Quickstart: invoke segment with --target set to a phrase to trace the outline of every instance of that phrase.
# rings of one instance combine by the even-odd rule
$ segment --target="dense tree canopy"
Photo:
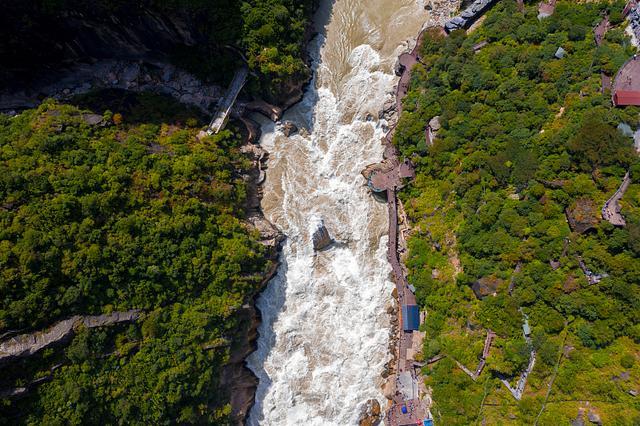
[[[525,14],[519,13],[514,2],[498,2],[478,29],[467,34],[459,30],[446,37],[436,30],[426,37],[420,51],[422,63],[413,68],[411,89],[405,99],[394,142],[418,167],[416,182],[401,195],[415,231],[409,242],[407,265],[420,302],[427,310],[425,358],[441,353],[474,369],[488,328],[498,334],[483,375],[475,383],[451,362],[444,361],[425,371],[434,392],[434,415],[444,424],[470,424],[485,418],[488,424],[499,424],[512,415],[518,424],[532,424],[539,412],[559,355],[564,353],[556,382],[540,424],[567,423],[576,417],[579,403],[564,404],[564,400],[601,401],[596,408],[612,424],[633,424],[640,419],[640,405],[627,391],[640,387],[640,371],[634,366],[640,344],[640,253],[637,241],[640,218],[640,165],[631,140],[616,128],[621,122],[638,128],[639,108],[613,109],[609,91],[601,93],[601,72],[612,75],[635,51],[618,27],[610,29],[602,46],[596,47],[591,30],[607,12],[617,24],[624,3],[576,3],[559,1],[554,16],[539,21],[536,5],[527,6]],[[627,226],[618,228],[601,219],[600,208],[620,184],[627,169],[634,180],[621,203]],[[497,378],[507,378],[514,385],[526,366],[531,348],[539,355],[522,400],[518,406]],[[433,116],[439,116],[442,126],[432,146],[425,145],[424,128]],[[526,342],[521,331],[525,314],[533,330],[531,343]],[[480,301],[471,289],[477,282],[491,289]],[[631,377],[617,383],[610,378],[626,369]],[[561,46],[567,53],[561,60],[553,56]],[[602,275],[600,282],[589,282],[587,274]],[[476,52],[473,47],[484,40],[489,43]],[[589,361],[609,357],[605,364]],[[484,396],[491,408],[480,406]],[[579,225],[570,229],[568,218]]]
[[[127,27],[134,31],[141,17],[148,13],[179,19],[196,38],[187,44],[179,43],[172,46],[159,45],[152,47],[165,50],[150,52],[152,56],[169,55],[175,64],[185,68],[204,80],[222,82],[230,81],[234,69],[242,62],[240,56],[229,47],[234,48],[246,57],[250,67],[258,77],[253,86],[255,90],[273,95],[284,85],[308,77],[308,70],[303,59],[304,41],[316,0],[146,0],[127,1],[122,0],[9,0],[3,7],[3,13],[0,17],[0,57],[7,58],[0,67],[0,76],[14,79],[41,69],[43,65],[65,62],[68,51],[78,33],[78,26],[94,26],[115,20],[122,29],[121,39],[127,41]],[[94,34],[87,61],[97,57],[118,57],[118,52],[100,44],[98,34]],[[143,35],[153,42],[154,33]],[[13,73],[2,74],[10,69]],[[141,42],[134,37],[132,42]],[[167,29],[160,26],[157,30]]]
[[[236,311],[258,290],[268,263],[258,237],[242,220],[247,185],[241,176],[251,164],[239,150],[240,137],[228,130],[212,137],[197,138],[198,118],[187,110],[176,114],[194,127],[170,121],[163,124],[127,123],[127,113],[122,124],[107,110],[98,125],[88,111],[48,101],[14,117],[0,116],[0,335],[8,330],[41,328],[74,314],[101,313],[135,308],[144,310],[144,318],[133,324],[105,329],[80,331],[66,349],[48,350],[21,363],[21,368],[2,367],[2,389],[21,385],[48,374],[49,368],[60,363],[52,378],[23,400],[0,399],[0,419],[41,424],[142,424],[210,422],[225,423],[229,412],[225,391],[218,388],[221,368],[228,358],[230,346],[241,327]],[[147,104],[163,104],[152,97]]]

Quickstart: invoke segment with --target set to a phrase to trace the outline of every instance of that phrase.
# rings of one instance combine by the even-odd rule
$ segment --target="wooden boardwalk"
[[[536,351],[531,349],[529,362],[527,367],[520,377],[514,389],[506,379],[501,379],[501,381],[510,392],[516,400],[520,400],[524,391],[527,381],[529,375],[533,369],[536,361]]]
[[[375,192],[385,191],[387,200],[389,225],[388,251],[387,255],[391,267],[400,306],[417,304],[415,296],[411,290],[398,254],[398,208],[396,191],[403,186],[403,179],[416,177],[413,166],[409,161],[400,162],[398,150],[391,144],[397,121],[388,132],[383,141],[385,146],[383,163],[371,167],[373,171],[370,175],[370,185]],[[420,423],[429,416],[428,404],[420,399],[418,395],[423,388],[419,372],[415,368],[413,360],[409,359],[413,342],[413,333],[402,331],[402,310],[398,308],[398,318],[399,334],[397,344],[396,372],[391,380],[395,381],[395,393],[393,397],[393,404],[387,411],[385,415],[385,424],[394,426]],[[417,53],[426,29],[419,34],[415,48],[409,53],[402,54],[399,58],[401,75],[396,90],[396,109],[398,117],[402,109],[402,101],[409,89],[410,75],[411,68],[420,61]],[[402,413],[403,406],[407,409],[407,413]],[[411,389],[410,393],[407,388]]]
[[[593,32],[596,45],[599,46],[601,45],[607,32],[610,27],[609,20],[608,16],[605,16],[601,22],[595,27]]]
[[[476,381],[482,372],[486,364],[486,360],[489,354],[492,343],[496,336],[496,334],[491,330],[487,330],[487,334],[484,345],[482,355],[474,373],[458,361],[454,359],[454,361],[458,367],[464,371],[473,381]]]

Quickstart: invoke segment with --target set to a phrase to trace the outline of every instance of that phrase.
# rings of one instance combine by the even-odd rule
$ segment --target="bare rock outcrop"
[[[327,247],[333,243],[333,241],[325,225],[321,222],[313,233],[312,238],[314,250],[318,251],[323,249]]]
[[[240,149],[253,161],[253,166],[244,174],[243,178],[247,183],[247,196],[244,208],[247,214],[246,221],[249,226],[258,231],[261,243],[267,247],[266,257],[271,261],[271,268],[263,275],[261,284],[253,296],[238,312],[240,326],[234,336],[234,342],[231,348],[229,361],[224,365],[221,375],[221,388],[228,390],[233,424],[243,425],[250,410],[254,403],[258,379],[246,365],[245,359],[256,349],[258,334],[257,329],[261,321],[260,314],[255,306],[255,300],[267,283],[276,273],[279,265],[278,256],[281,244],[286,237],[262,214],[260,205],[263,193],[262,184],[266,176],[268,153],[260,145],[255,143],[259,137],[259,125],[246,117],[241,117],[241,121],[247,126],[247,135],[245,143]],[[262,101],[254,102],[252,106],[276,121],[282,111]],[[247,104],[238,109],[250,109]]]
[[[359,426],[371,426],[378,425],[381,420],[381,408],[379,402],[375,399],[369,399],[366,403],[360,416],[359,422]]]
[[[501,279],[494,276],[487,276],[479,279],[472,285],[472,289],[477,298],[481,300],[490,295],[495,295],[499,287],[503,285],[504,281]]]
[[[106,60],[90,64],[79,64],[68,69],[55,72],[29,87],[18,90],[13,89],[0,91],[0,110],[11,110],[37,107],[43,97],[51,97],[58,100],[65,100],[93,90],[106,89],[121,89],[136,92],[148,91],[172,96],[183,103],[193,105],[207,113],[223,94],[220,87],[203,83],[193,75],[164,62],[154,61]],[[97,120],[97,116],[89,119]]]
[[[244,360],[253,352],[257,338],[257,327],[261,321],[253,303],[244,306],[242,310],[238,313],[242,321],[243,326],[241,332],[237,334],[242,337],[236,344],[231,352],[229,361],[222,370],[221,379],[221,386],[229,391],[230,403],[232,410],[232,416],[235,420],[236,424],[244,424],[244,420],[255,400],[255,393],[258,383],[258,379],[246,366]]]
[[[137,310],[132,310],[125,312],[112,312],[114,313],[95,316],[74,316],[68,319],[60,321],[46,330],[28,334],[18,335],[0,343],[0,364],[11,360],[11,359],[31,356],[41,350],[56,344],[65,342],[72,338],[79,327],[92,328],[111,325],[123,322],[135,321],[140,317],[141,311]]]
[[[281,117],[283,113],[282,108],[270,104],[262,100],[255,100],[242,105],[247,110],[257,112],[262,114],[270,118],[273,122],[278,121]]]
[[[587,417],[590,422],[594,424],[601,425],[602,423],[602,421],[600,417],[595,411],[591,410],[590,410],[587,415]]]
[[[582,198],[577,200],[568,208],[565,211],[568,222],[573,232],[583,233],[597,225],[600,220],[597,208],[593,200],[586,198]]]
[[[291,135],[296,134],[298,131],[298,127],[292,122],[287,120],[283,123],[282,127],[282,131],[285,136],[288,137]]]

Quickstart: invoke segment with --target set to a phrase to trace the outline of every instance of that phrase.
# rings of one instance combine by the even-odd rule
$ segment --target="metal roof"
[[[420,314],[419,309],[417,305],[402,305],[402,323],[404,331],[413,331],[419,329],[420,321]]]

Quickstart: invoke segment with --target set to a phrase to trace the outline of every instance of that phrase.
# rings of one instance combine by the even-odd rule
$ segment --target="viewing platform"
[[[447,33],[457,30],[469,28],[468,27],[472,24],[496,1],[494,0],[476,0],[459,15],[455,17],[446,23],[445,22],[444,28]]]
[[[404,179],[412,179],[416,176],[413,166],[409,160],[406,160],[401,163],[391,160],[386,160],[380,163],[368,166],[362,173],[367,180],[368,185],[371,190],[377,193],[382,193],[391,190],[401,189],[404,185]]]
[[[432,426],[434,422],[430,419],[428,411],[424,405],[423,401],[416,399],[407,400],[402,403],[393,405],[387,412],[385,418],[385,423],[389,426],[407,426],[411,425],[428,426]]]
[[[612,91],[612,99],[614,106],[625,106],[629,105],[640,106],[640,57],[634,55],[631,59],[626,62],[620,69],[617,74],[614,81]]]

